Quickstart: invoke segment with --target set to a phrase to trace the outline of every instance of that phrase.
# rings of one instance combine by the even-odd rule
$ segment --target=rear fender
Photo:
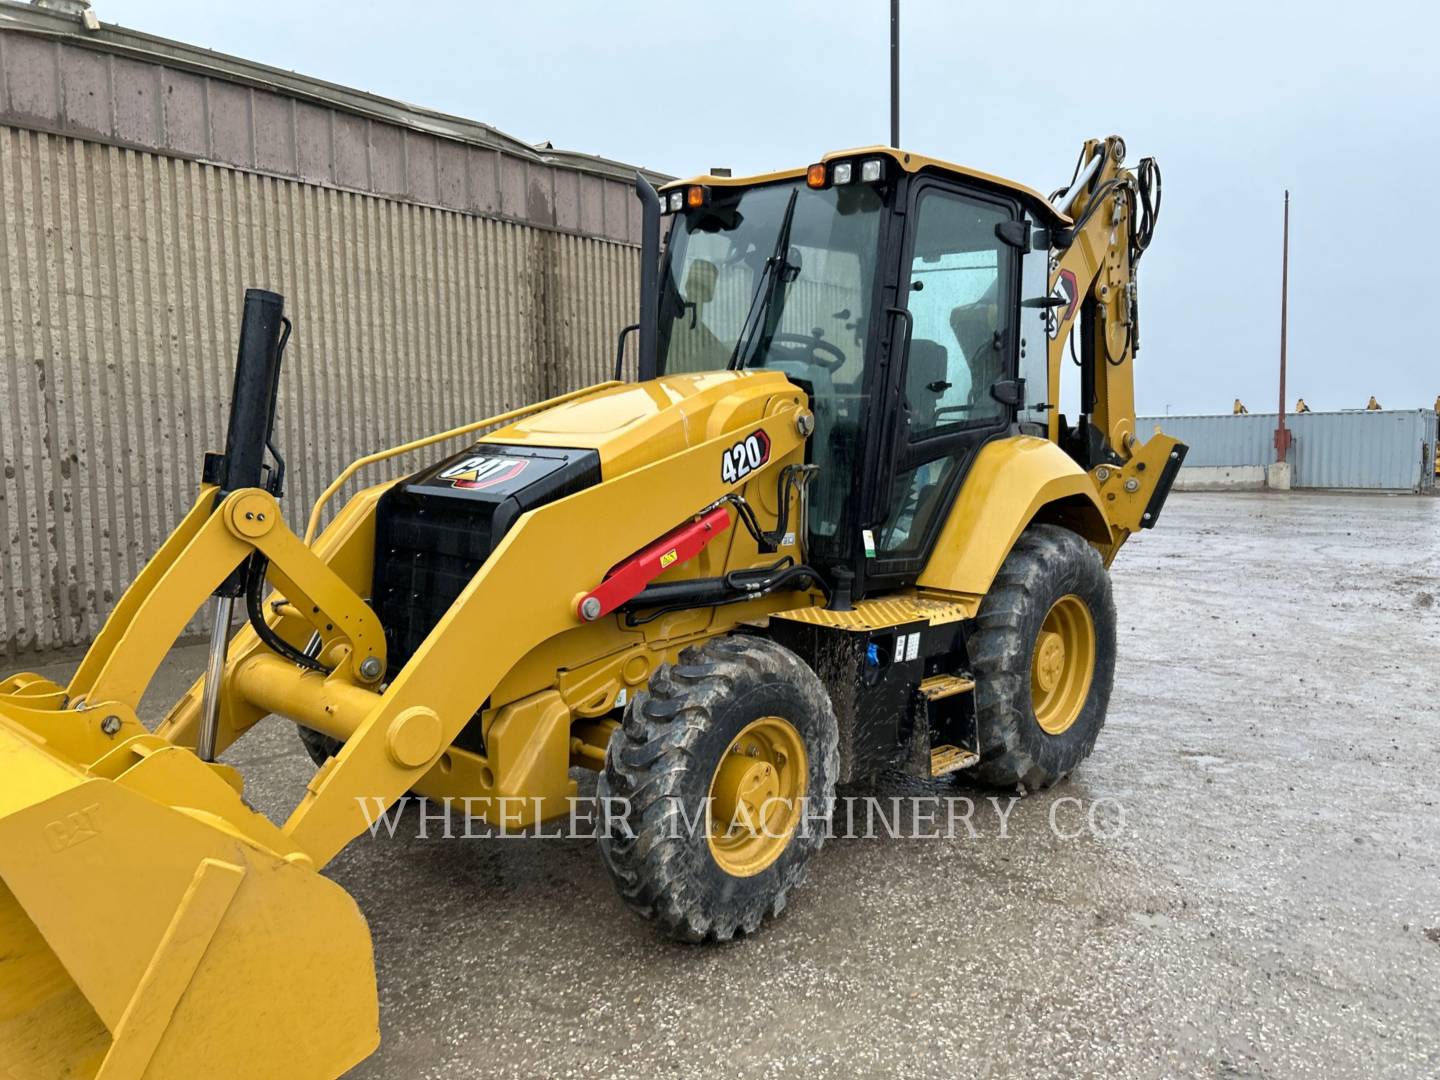
[[[1050,440],[1029,436],[1017,436],[991,441],[980,450],[949,513],[928,562],[917,582],[919,587],[982,596],[988,592],[1005,558],[1024,529],[1034,521],[1050,521],[1068,526],[1094,544],[1109,562],[1117,545],[1092,477]]]

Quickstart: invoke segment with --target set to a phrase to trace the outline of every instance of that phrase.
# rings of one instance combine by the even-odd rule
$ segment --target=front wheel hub
[[[771,716],[752,721],[735,737],[715,767],[709,791],[709,849],[716,862],[726,873],[741,877],[757,874],[774,862],[789,843],[804,812],[803,804],[807,785],[807,765],[803,739],[793,725],[783,718]]]

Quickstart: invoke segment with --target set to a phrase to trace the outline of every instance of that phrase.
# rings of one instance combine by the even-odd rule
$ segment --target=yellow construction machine
[[[627,904],[681,940],[729,940],[779,911],[824,839],[835,786],[897,769],[927,778],[967,770],[982,783],[1035,790],[1063,778],[1090,753],[1105,718],[1116,656],[1116,617],[1106,568],[1130,534],[1155,524],[1186,450],[1172,438],[1134,431],[1133,366],[1140,341],[1135,270],[1159,211],[1159,172],[1149,158],[1128,169],[1122,140],[1087,141],[1070,183],[1050,197],[983,172],[883,146],[829,154],[811,166],[742,179],[708,174],[655,189],[636,178],[644,215],[639,322],[622,333],[614,380],[364,458],[336,479],[297,536],[280,512],[284,467],[270,436],[288,326],[278,294],[247,293],[225,452],[207,455],[194,506],[125,594],[66,687],[26,673],[0,683],[0,1076],[144,1079],[336,1077],[378,1045],[377,1005],[369,930],[352,900],[319,871],[403,794],[464,801],[470,814],[513,829],[571,813],[576,768],[599,771],[600,853]],[[276,826],[245,803],[239,772],[215,759],[269,713],[293,719],[319,768],[285,824]],[[175,639],[213,595],[208,671],[152,732],[136,714],[142,695]],[[463,439],[458,453],[358,492],[319,532],[330,498],[359,470],[418,447]],[[1061,407],[1061,370],[1074,359],[1079,391]],[[637,378],[620,377],[629,332],[636,332]]]

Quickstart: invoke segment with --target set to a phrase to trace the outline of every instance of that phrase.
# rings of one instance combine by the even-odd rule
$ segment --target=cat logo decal
[[[441,472],[437,479],[447,482],[457,489],[476,490],[488,488],[512,479],[521,473],[529,463],[528,459],[497,455],[478,454],[466,458]]]

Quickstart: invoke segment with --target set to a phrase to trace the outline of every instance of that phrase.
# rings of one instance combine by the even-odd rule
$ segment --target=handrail
[[[305,545],[310,545],[314,538],[323,508],[347,481],[363,468],[375,463],[484,428],[516,419],[563,403],[596,391],[623,384],[613,379],[537,403],[532,404],[391,448],[373,453],[357,459],[347,466],[320,496],[310,514],[304,539]]]

